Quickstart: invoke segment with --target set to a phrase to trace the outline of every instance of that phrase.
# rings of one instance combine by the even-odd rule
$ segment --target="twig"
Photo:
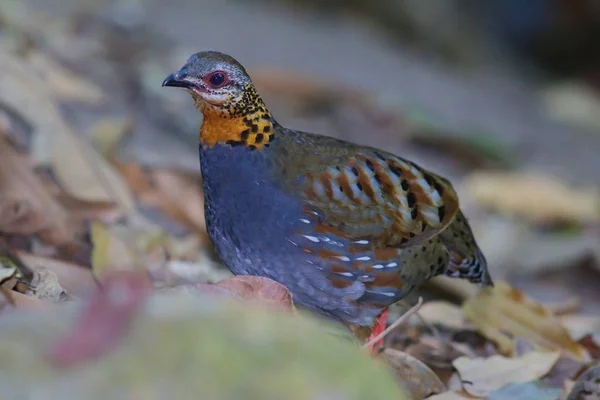
[[[394,329],[403,324],[414,314],[420,309],[423,303],[422,297],[419,297],[417,304],[410,309],[402,315],[381,333],[364,345],[363,348],[369,348],[383,338],[390,332]]]

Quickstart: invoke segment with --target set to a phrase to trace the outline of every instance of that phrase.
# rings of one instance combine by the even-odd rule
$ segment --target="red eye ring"
[[[215,71],[207,76],[205,79],[212,87],[217,88],[222,87],[228,81],[227,76],[224,71]]]

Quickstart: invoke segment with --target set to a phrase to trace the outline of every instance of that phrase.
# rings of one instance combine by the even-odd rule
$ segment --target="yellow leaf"
[[[456,329],[463,328],[465,324],[462,312],[459,306],[446,301],[429,301],[424,304],[419,311],[419,314],[421,318],[430,324],[438,324],[447,327]]]
[[[107,271],[113,269],[133,269],[135,266],[135,256],[132,251],[107,228],[101,222],[93,222],[91,230],[91,239],[93,246],[91,261],[93,274],[98,277]]]
[[[552,313],[544,308],[541,304],[527,297],[521,292],[502,282],[497,282],[495,287],[482,289],[477,295],[467,300],[462,306],[465,317],[486,337],[496,343],[501,354],[508,356],[515,356],[515,350],[514,339],[520,337],[524,338],[537,349],[549,351],[561,351],[564,355],[572,357],[578,360],[588,360],[589,356],[586,350],[579,344],[572,339],[568,331]]]
[[[511,383],[524,383],[536,380],[547,374],[560,357],[560,352],[530,352],[521,357],[515,358],[508,358],[497,355],[487,358],[480,358],[470,359],[466,357],[460,357],[453,362],[453,365],[460,375],[464,390],[474,396],[484,397],[490,392],[501,388]]]
[[[166,250],[169,245],[169,237],[159,228],[143,219],[131,219],[127,225],[114,224],[109,227],[99,222],[92,223],[91,237],[93,245],[92,258],[92,271],[97,277],[109,270],[129,270],[141,268],[147,271],[155,269],[166,264]]]
[[[473,196],[476,201],[483,205],[502,213],[521,217],[534,222],[587,222],[600,220],[600,191],[596,188],[572,188],[555,177],[531,173],[477,172],[470,175],[464,182],[466,192]]]

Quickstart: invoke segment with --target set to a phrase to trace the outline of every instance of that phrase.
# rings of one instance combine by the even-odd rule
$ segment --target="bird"
[[[211,50],[194,53],[178,71],[166,77],[161,86],[182,88],[189,93],[203,117],[199,134],[199,153],[207,233],[217,255],[234,275],[265,276],[285,286],[297,305],[343,323],[356,337],[367,342],[385,329],[388,317],[388,308],[432,277],[442,275],[465,279],[481,286],[493,286],[486,260],[460,207],[456,191],[448,180],[406,159],[376,148],[360,145],[328,136],[290,129],[278,123],[265,104],[244,67],[230,55]],[[374,346],[382,346],[381,339]]]

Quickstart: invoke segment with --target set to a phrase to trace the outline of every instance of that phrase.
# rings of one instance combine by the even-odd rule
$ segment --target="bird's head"
[[[201,109],[208,105],[219,108],[226,108],[233,111],[239,103],[243,101],[246,92],[253,89],[251,80],[243,66],[230,56],[216,51],[204,51],[192,55],[186,62],[180,70],[168,76],[163,82],[162,86],[181,87],[188,91]]]
[[[204,115],[203,122],[200,132],[200,142],[204,145],[212,146],[217,143],[224,143],[230,145],[244,145],[253,149],[267,147],[273,139],[275,121],[254,87],[251,80],[243,66],[233,58],[225,54],[213,51],[204,51],[192,55],[180,70],[168,76],[163,82],[163,86],[181,87],[188,91],[194,99],[197,108],[201,110]]]

